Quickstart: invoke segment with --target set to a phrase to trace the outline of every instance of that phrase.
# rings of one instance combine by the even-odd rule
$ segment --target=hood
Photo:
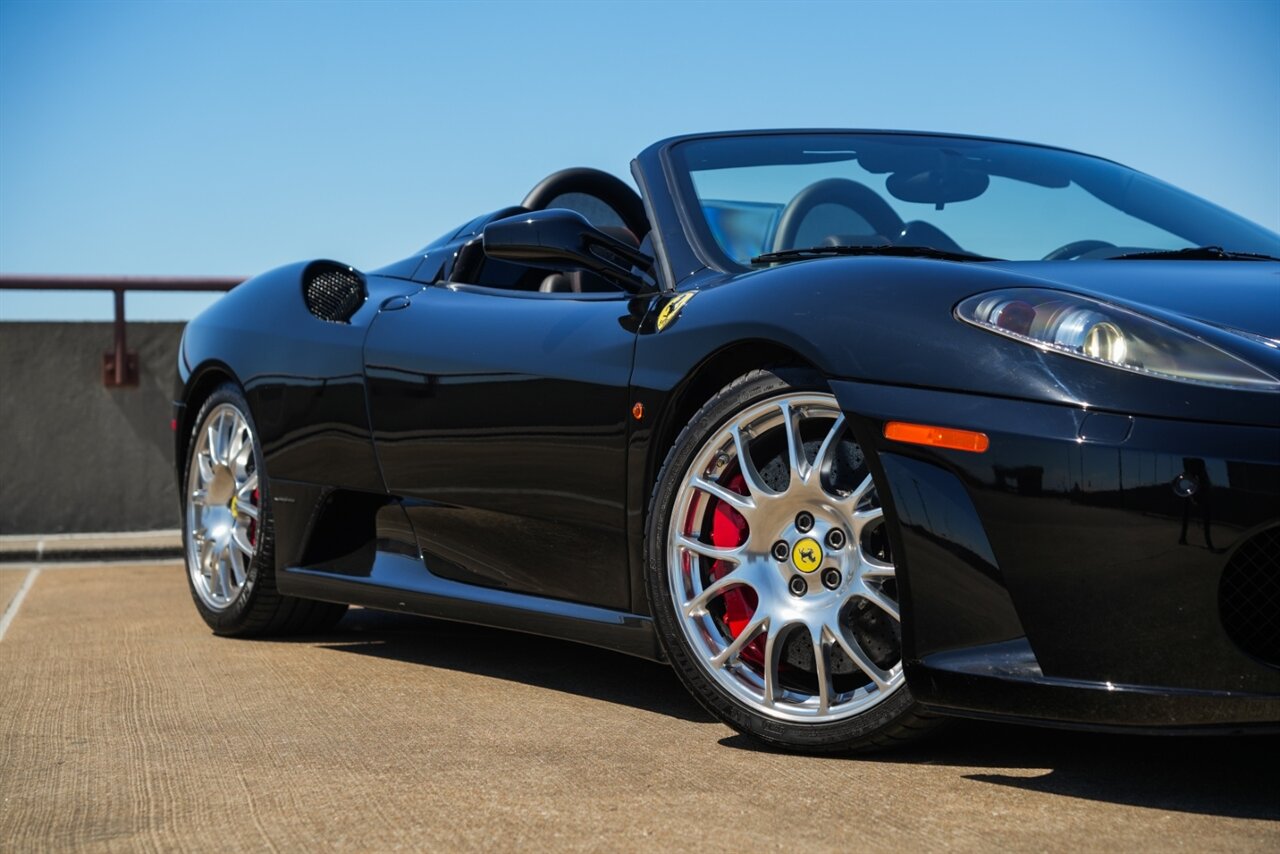
[[[1046,286],[1093,296],[1102,300],[1149,308],[1156,315],[1176,315],[1212,325],[1280,340],[1280,263],[1245,261],[1194,261],[1098,260],[1094,261],[1007,262],[984,265],[1038,280]]]

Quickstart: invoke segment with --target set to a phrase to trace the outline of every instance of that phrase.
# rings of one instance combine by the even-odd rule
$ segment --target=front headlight
[[[1080,295],[1046,289],[1014,288],[976,295],[961,302],[955,309],[957,318],[977,326],[1044,349],[1112,367],[1158,377],[1208,385],[1271,391],[1280,390],[1280,381],[1252,365],[1185,332],[1135,312]]]

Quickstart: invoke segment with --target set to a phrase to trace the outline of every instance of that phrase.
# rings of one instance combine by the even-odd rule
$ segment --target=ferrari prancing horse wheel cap
[[[792,550],[792,563],[800,572],[810,573],[818,569],[823,557],[822,549],[818,542],[812,537],[805,537],[796,542]]]

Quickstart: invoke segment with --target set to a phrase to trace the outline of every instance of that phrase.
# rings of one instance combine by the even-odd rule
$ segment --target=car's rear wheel
[[[649,593],[660,637],[681,679],[707,708],[736,729],[776,745],[811,751],[854,750],[888,746],[927,732],[939,720],[918,710],[903,677],[896,569],[874,480],[836,402],[819,377],[809,371],[780,369],[748,373],[721,390],[693,417],[668,454],[651,504],[647,554]]]
[[[228,383],[219,387],[204,402],[194,422],[183,480],[184,547],[189,588],[196,606],[205,622],[218,634],[237,636],[317,632],[333,626],[345,612],[348,606],[279,595],[275,585],[272,524],[267,480],[264,474],[262,451],[246,401],[238,387]]]

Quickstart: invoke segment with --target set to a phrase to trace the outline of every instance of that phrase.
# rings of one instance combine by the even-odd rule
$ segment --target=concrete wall
[[[110,323],[42,323],[0,322],[0,534],[33,534],[154,530],[181,527],[172,464],[171,401],[181,323],[128,323],[128,345],[139,357],[139,386],[132,388],[105,389],[101,379],[102,354],[112,348],[112,328]]]

